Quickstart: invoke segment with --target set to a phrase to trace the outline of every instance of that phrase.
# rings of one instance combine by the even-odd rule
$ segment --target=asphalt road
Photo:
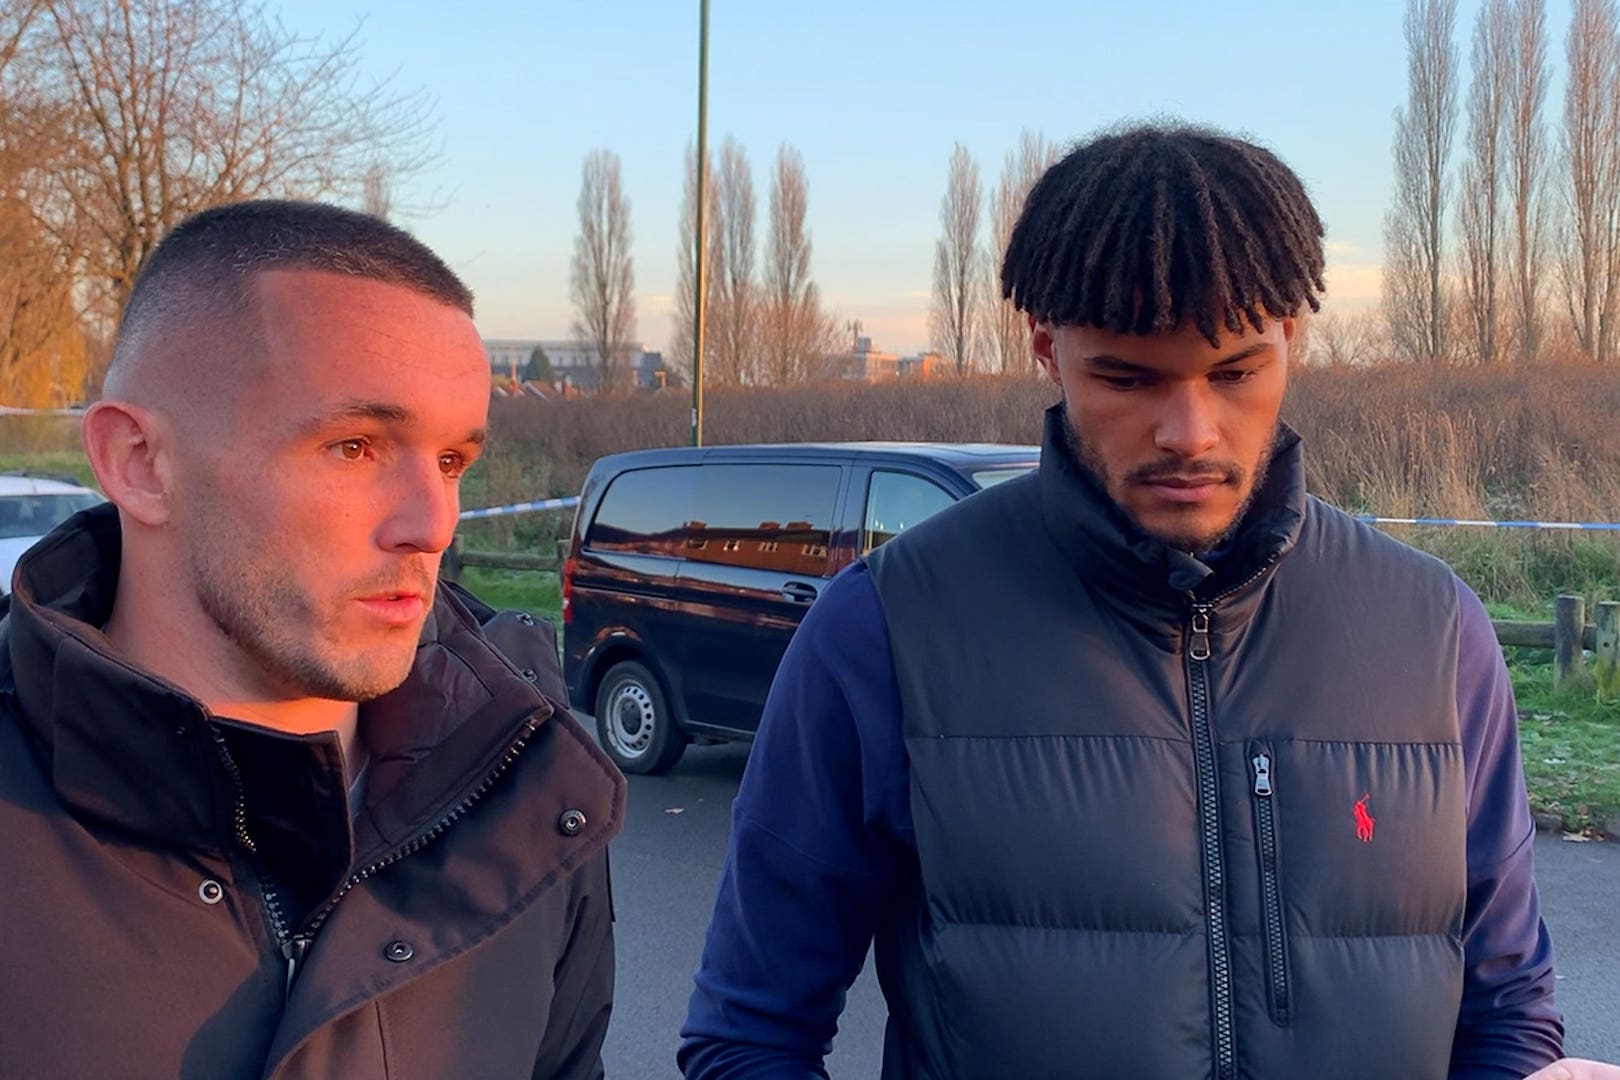
[[[692,748],[670,775],[631,778],[627,826],[613,849],[613,886],[618,918],[618,981],[614,1019],[604,1052],[608,1080],[658,1080],[675,1077],[674,1052],[727,838],[729,807],[746,759],[745,746]],[[1559,959],[1559,1001],[1566,1014],[1569,1055],[1620,1062],[1620,843],[1574,843],[1544,835],[1537,840],[1537,866],[1545,917],[1553,933]],[[828,1066],[833,1080],[870,1080],[878,1075],[885,1010],[869,965],[854,988]]]

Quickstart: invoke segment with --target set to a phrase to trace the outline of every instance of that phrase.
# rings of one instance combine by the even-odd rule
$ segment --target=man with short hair
[[[132,290],[101,399],[83,418],[84,447],[108,503],[66,522],[20,561],[0,646],[0,1076],[598,1078],[614,964],[605,847],[622,822],[623,780],[566,712],[550,626],[436,586],[436,568],[457,524],[459,479],[484,445],[490,381],[467,289],[430,250],[401,230],[364,215],[317,204],[266,201],[218,207],[181,223],[150,256]]]
[[[780,668],[734,807],[731,841],[679,1055],[688,1078],[820,1076],[846,992],[872,945],[889,1009],[884,1078],[1119,1077],[1520,1078],[1557,1059],[1563,1036],[1532,870],[1532,840],[1507,673],[1483,606],[1446,566],[1307,496],[1300,438],[1280,421],[1292,341],[1323,290],[1322,223],[1297,177],[1268,150],[1203,128],[1151,125],[1109,132],[1080,145],[1035,184],[1004,256],[1001,290],[1030,318],[1034,355],[1063,398],[1047,415],[1040,468],[963,501],[898,536],[833,582],[805,619]]]

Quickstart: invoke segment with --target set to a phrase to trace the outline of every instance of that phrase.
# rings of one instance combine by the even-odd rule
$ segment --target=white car
[[[20,474],[0,474],[0,594],[9,593],[14,569],[18,560],[32,545],[73,514],[103,502],[103,497],[91,489],[67,481]]]

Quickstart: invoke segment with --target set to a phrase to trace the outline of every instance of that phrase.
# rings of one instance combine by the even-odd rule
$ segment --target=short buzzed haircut
[[[222,205],[197,213],[178,224],[153,251],[138,273],[120,324],[118,339],[108,373],[109,384],[123,376],[142,337],[159,324],[178,319],[190,323],[243,313],[250,303],[253,277],[265,271],[320,271],[349,275],[407,288],[472,316],[474,299],[469,289],[433,251],[405,231],[371,215],[321,203],[281,200],[261,200]]]
[[[1275,155],[1258,145],[1205,128],[1153,123],[1109,132],[1083,143],[1045,173],[1034,186],[1009,241],[1001,272],[1002,294],[1041,323],[1083,325],[1120,333],[1161,334],[1189,321],[1214,345],[1220,329],[1239,334],[1246,323],[1259,331],[1265,319],[1318,311],[1324,287],[1323,225],[1299,178]]]

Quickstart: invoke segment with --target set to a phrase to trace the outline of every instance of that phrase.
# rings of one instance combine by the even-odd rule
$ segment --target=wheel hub
[[[635,757],[645,752],[651,741],[655,729],[656,717],[651,697],[645,688],[635,684],[629,684],[619,688],[614,694],[611,710],[610,735],[617,749],[626,757]]]

